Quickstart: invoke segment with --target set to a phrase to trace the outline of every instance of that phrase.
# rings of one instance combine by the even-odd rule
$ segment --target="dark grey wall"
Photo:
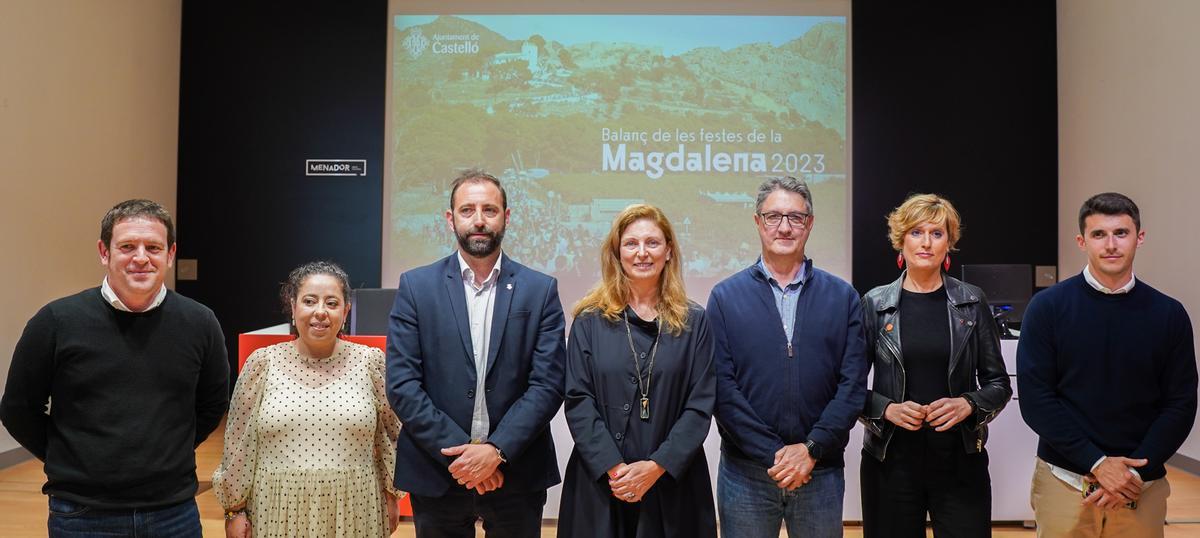
[[[859,0],[852,3],[853,107],[853,280],[860,293],[897,278],[895,254],[886,238],[886,214],[913,192],[938,192],[952,201],[962,215],[964,231],[950,272],[959,276],[962,263],[1013,263],[1054,266],[1057,262],[1057,134],[1056,9],[1054,1],[977,2]]]
[[[225,331],[232,361],[235,357],[237,333],[283,322],[277,292],[279,284],[295,265],[320,258],[338,262],[348,271],[356,287],[379,287],[385,100],[387,1],[376,1],[288,3],[185,1],[182,19],[180,133],[178,189],[178,257],[198,259],[199,281],[178,281],[177,290],[213,308]],[[366,158],[366,177],[305,177],[304,160],[310,158]]]

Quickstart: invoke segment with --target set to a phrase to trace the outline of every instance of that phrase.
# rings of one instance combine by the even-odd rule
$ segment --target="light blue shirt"
[[[768,280],[788,343],[789,358],[792,352],[792,339],[794,332],[797,302],[805,282],[811,274],[812,261],[806,257],[800,269],[790,282],[782,286],[772,275],[760,256],[757,266]]]

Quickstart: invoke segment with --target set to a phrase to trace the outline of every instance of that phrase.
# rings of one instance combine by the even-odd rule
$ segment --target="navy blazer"
[[[508,461],[499,467],[506,477],[500,492],[530,492],[543,490],[561,481],[549,423],[563,402],[565,358],[563,312],[554,278],[523,266],[504,256],[497,285],[485,380],[486,394],[476,395],[476,374],[464,287],[457,253],[436,262],[401,274],[390,318],[387,339],[387,386],[389,402],[403,424],[398,441],[394,487],[419,495],[439,497],[456,488],[465,493],[447,470],[452,460],[440,453],[440,449],[468,443],[475,397],[485,397],[490,421],[489,442],[502,449]]]

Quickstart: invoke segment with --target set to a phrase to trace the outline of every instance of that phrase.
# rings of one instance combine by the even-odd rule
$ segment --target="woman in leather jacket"
[[[865,426],[861,479],[864,536],[869,538],[889,536],[924,537],[927,513],[936,536],[990,536],[991,494],[986,450],[987,425],[1003,408],[1013,394],[1001,354],[998,330],[982,290],[943,273],[949,266],[949,255],[960,236],[960,217],[948,200],[932,194],[912,195],[888,216],[889,236],[898,254],[897,265],[907,267],[896,281],[870,290],[863,299],[868,354],[875,376],[860,420]]]

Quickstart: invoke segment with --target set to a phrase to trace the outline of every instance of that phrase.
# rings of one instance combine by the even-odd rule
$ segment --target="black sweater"
[[[1024,315],[1017,356],[1018,398],[1023,419],[1039,435],[1038,456],[1052,464],[1084,475],[1103,455],[1149,459],[1148,465],[1138,470],[1144,480],[1153,480],[1165,476],[1164,462],[1177,451],[1190,433],[1197,409],[1197,373],[1191,321],[1180,303],[1140,281],[1126,294],[1106,295],[1092,288],[1080,274],[1037,294]]]
[[[211,310],[170,290],[159,307],[144,313],[121,312],[106,303],[97,287],[46,304],[29,322],[17,343],[0,409],[0,418],[14,438],[43,462],[48,480],[42,492],[97,508],[145,508],[170,505],[190,499],[197,491],[194,448],[214,430],[228,405],[228,363],[221,329]],[[49,400],[52,406],[48,415],[44,410]]]

